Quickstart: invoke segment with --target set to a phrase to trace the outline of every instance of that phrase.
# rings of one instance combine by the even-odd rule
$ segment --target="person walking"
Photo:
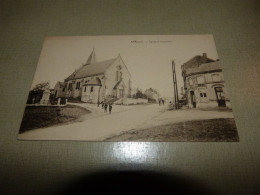
[[[112,104],[109,104],[109,114],[111,114],[112,110]]]
[[[104,102],[102,100],[102,110],[104,107]]]
[[[98,108],[100,104],[99,100],[97,104],[98,104]]]
[[[107,110],[108,105],[106,104],[104,104],[104,111],[106,114]]]

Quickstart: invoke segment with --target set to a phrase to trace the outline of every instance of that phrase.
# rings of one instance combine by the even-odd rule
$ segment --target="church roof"
[[[86,77],[91,76],[102,74],[111,66],[116,59],[117,58],[114,58],[112,59],[100,62],[97,62],[89,65],[85,65],[81,67],[78,69],[68,77],[64,80],[66,81],[74,79],[82,78]]]
[[[201,64],[199,67],[190,68],[186,69],[186,73],[185,71],[186,77],[187,75],[196,74],[209,72],[220,71],[223,69],[220,66],[220,65],[219,61],[215,61],[213,62]]]
[[[92,64],[97,62],[96,53],[95,55],[95,51],[94,48],[88,59],[86,63],[86,65]]]
[[[101,86],[101,82],[99,78],[95,78],[91,79],[88,83],[84,84],[84,86],[87,85],[96,85]]]

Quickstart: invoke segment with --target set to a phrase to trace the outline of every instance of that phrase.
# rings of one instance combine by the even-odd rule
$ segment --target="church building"
[[[186,96],[189,109],[190,108],[209,108],[224,107],[231,108],[230,101],[227,93],[222,71],[219,60],[215,60],[208,58],[205,52],[202,56],[198,55],[194,57],[185,63],[181,66],[184,83],[185,96]]]
[[[123,99],[129,97],[131,93],[131,75],[126,66],[120,54],[115,58],[99,62],[96,57],[95,50],[93,50],[88,59],[87,62],[80,67],[64,80],[64,96],[70,99],[78,99],[84,102],[92,103],[96,103],[104,101],[120,101],[120,98],[124,103]]]

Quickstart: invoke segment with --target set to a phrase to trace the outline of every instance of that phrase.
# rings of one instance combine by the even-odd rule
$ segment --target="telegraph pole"
[[[175,67],[175,63],[173,59],[172,61],[172,66],[173,78],[174,94],[174,98],[175,108],[176,110],[179,109],[179,101],[178,92],[177,81]]]

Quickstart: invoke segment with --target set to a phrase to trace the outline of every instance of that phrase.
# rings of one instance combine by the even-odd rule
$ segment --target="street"
[[[83,116],[80,122],[76,122],[68,124],[32,130],[18,135],[18,139],[29,140],[76,140],[99,141],[112,137],[126,131],[137,129],[143,129],[171,123],[175,123],[185,121],[210,119],[219,118],[233,118],[233,113],[226,111],[212,111],[190,110],[178,110],[168,111],[166,106],[159,106],[158,104],[126,106],[116,105],[113,106],[112,114],[104,113],[104,110],[94,104],[85,104],[75,103],[74,105],[85,107],[93,113]]]

